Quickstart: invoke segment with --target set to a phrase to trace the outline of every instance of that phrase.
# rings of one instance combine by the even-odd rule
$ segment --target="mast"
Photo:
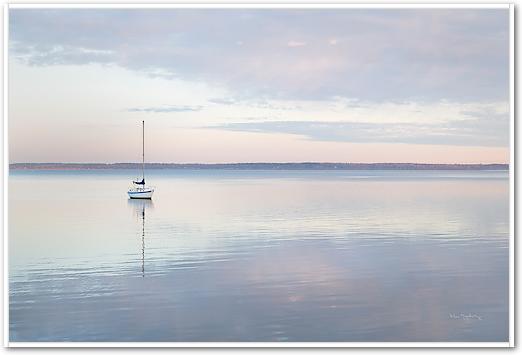
[[[142,121],[142,178],[144,182],[144,121]]]

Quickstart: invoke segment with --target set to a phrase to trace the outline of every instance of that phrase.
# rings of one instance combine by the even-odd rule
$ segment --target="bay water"
[[[136,174],[133,170],[11,170],[9,175],[8,208],[9,339],[15,342],[51,341],[60,342],[93,341],[143,342],[278,341],[304,342],[409,341],[508,341],[509,231],[509,179],[507,171],[330,171],[186,170],[178,169],[150,170],[146,182],[156,188],[152,201],[129,200],[125,192]]]

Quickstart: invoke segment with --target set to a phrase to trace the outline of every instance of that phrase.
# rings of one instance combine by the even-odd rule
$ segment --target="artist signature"
[[[483,320],[482,316],[472,313],[466,313],[468,314],[462,313],[450,313],[449,316],[450,319],[454,319],[473,320],[479,320],[479,321]]]

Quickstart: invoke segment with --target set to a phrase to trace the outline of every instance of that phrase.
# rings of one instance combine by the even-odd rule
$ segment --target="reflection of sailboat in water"
[[[141,264],[142,277],[146,276],[145,275],[145,215],[146,209],[153,209],[153,203],[151,200],[139,199],[129,199],[128,204],[133,207],[135,213],[137,217],[141,218],[141,260]]]

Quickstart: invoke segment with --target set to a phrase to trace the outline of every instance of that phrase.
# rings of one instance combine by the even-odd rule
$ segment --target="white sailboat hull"
[[[153,194],[154,190],[153,188],[137,188],[135,189],[129,189],[128,194],[129,198],[134,199],[151,199]]]

